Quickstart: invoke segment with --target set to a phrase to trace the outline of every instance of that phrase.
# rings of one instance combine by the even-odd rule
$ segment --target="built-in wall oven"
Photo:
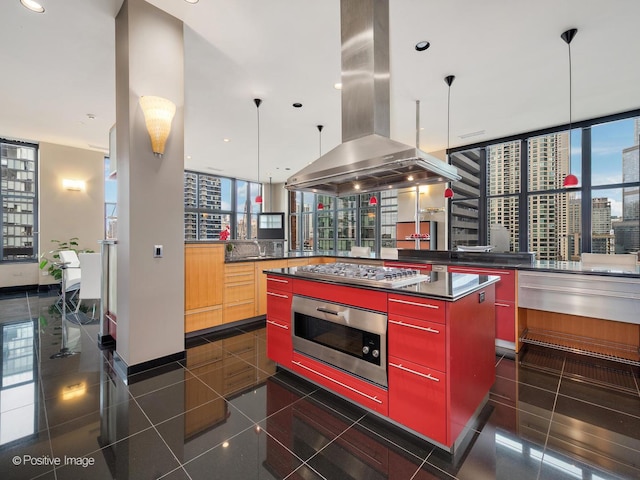
[[[387,314],[306,297],[294,295],[292,302],[292,338],[294,350],[382,386],[387,387]]]

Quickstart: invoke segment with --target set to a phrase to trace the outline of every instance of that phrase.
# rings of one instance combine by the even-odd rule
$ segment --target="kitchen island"
[[[487,400],[489,390],[494,382],[495,349],[494,345],[495,287],[498,277],[481,275],[433,272],[416,275],[413,283],[394,268],[383,269],[383,274],[399,275],[373,283],[339,275],[334,278],[308,273],[315,266],[267,270],[267,355],[280,366],[364,408],[452,453],[462,445],[468,429],[472,428]]]

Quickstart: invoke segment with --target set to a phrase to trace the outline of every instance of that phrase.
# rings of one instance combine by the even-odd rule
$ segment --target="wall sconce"
[[[161,157],[164,153],[166,141],[170,133],[172,120],[175,114],[176,108],[175,104],[169,100],[160,97],[152,96],[140,96],[140,103],[145,119],[146,126],[151,139],[152,149],[154,154]]]
[[[84,191],[86,187],[86,185],[85,181],[81,180],[63,179],[63,187],[65,190],[74,191]]]

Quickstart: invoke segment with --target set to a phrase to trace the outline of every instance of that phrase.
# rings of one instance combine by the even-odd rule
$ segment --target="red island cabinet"
[[[500,280],[496,285],[496,296],[495,305],[496,309],[495,326],[495,331],[496,345],[503,347],[510,348],[515,350],[516,324],[516,271],[513,269],[494,269],[471,267],[453,266],[449,266],[448,271],[451,273],[465,273],[470,274],[499,276]]]
[[[389,418],[451,449],[465,426],[481,406],[494,381],[494,363],[495,357],[493,336],[495,285],[491,284],[454,302],[447,302],[408,295],[390,294],[388,298]]]
[[[267,345],[267,356],[274,361],[287,368],[290,368],[292,359],[291,313],[292,293],[292,279],[287,277],[268,274],[266,279],[267,285],[267,312],[266,323]]]

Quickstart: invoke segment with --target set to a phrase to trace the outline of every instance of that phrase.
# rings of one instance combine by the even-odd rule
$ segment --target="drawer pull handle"
[[[436,305],[419,303],[418,302],[414,302],[403,300],[391,298],[390,297],[389,302],[393,302],[398,303],[410,305],[422,307],[434,309],[439,309],[440,307]]]
[[[284,280],[275,278],[268,277],[267,280],[275,282],[288,284],[289,282],[288,280]]]
[[[287,330],[289,330],[289,327],[286,325],[280,324],[276,322],[271,320],[267,320],[267,324],[268,323],[277,327]]]
[[[291,362],[300,367],[324,378],[343,387],[369,399],[379,404],[384,403],[376,397],[373,397],[356,389],[334,379],[315,370],[311,368],[306,366],[300,362],[296,361]]]
[[[268,295],[274,296],[280,298],[288,299],[289,297],[288,295],[280,294],[272,292],[267,292],[267,296]]]
[[[510,305],[509,304],[499,303],[495,303],[495,306],[500,307],[510,307]]]
[[[430,374],[424,374],[405,367],[400,364],[400,365],[389,362],[389,366],[391,366],[402,370],[428,379],[433,381],[438,382],[441,380],[436,377],[435,377]]]
[[[389,323],[405,327],[413,328],[431,333],[438,334],[441,332],[439,330],[433,329],[429,327],[422,327],[406,323],[399,321],[389,320]]]

